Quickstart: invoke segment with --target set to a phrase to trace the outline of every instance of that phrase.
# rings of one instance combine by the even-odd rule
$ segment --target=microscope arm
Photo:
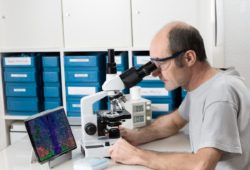
[[[89,115],[93,115],[93,104],[97,101],[98,101],[107,96],[108,93],[106,91],[102,91],[97,93],[96,93],[92,95],[86,96],[82,98],[81,99],[80,103],[81,107],[81,118],[83,118],[85,116]]]

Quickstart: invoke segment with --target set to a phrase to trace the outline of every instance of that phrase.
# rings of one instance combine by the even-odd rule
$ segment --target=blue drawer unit
[[[60,64],[60,60],[59,55],[46,55],[42,56],[42,58],[43,76],[44,88],[43,86],[44,92],[44,106],[45,110],[52,109],[54,108],[62,105],[61,92],[61,84]]]
[[[36,72],[34,70],[26,71],[22,71],[22,69],[18,70],[5,69],[4,74],[4,81],[7,82],[35,82],[36,80]]]
[[[95,94],[101,90],[101,86],[105,78],[105,70],[104,72],[105,64],[105,52],[99,52],[95,53],[89,52],[80,52],[78,53],[68,53],[64,56],[65,78],[67,105],[68,116],[79,117],[80,115],[80,100],[83,96]],[[100,105],[103,102],[99,101]]]
[[[142,82],[137,85],[141,87],[141,96],[145,97],[156,98],[168,98],[172,99],[173,97],[173,93],[172,91],[168,91],[165,89],[163,84],[159,83],[150,83]]]
[[[94,67],[98,66],[98,68],[101,64],[101,60],[99,58],[101,57],[97,54],[95,55],[76,55],[66,56],[64,57],[64,61],[65,67],[81,67],[85,66],[90,67]]]
[[[44,104],[45,110],[52,109],[62,105],[61,100],[60,98],[45,98],[45,100]]]
[[[45,67],[52,68],[58,68],[60,67],[59,56],[43,56],[42,58],[42,62],[44,69]]]
[[[46,98],[50,97],[55,98],[60,98],[61,96],[61,88],[60,84],[45,84],[44,89],[44,97]]]
[[[5,88],[6,106],[8,114],[19,115],[30,115],[41,111],[43,107],[41,85],[42,85],[40,68],[41,69],[40,65],[41,61],[39,55],[32,53],[22,53],[16,54],[9,53],[4,55],[3,60],[3,68]]]
[[[74,70],[70,71],[67,71],[65,74],[66,78],[65,76],[66,82],[97,82],[102,81],[103,77],[102,79],[100,72],[98,71],[81,70],[80,70]]]
[[[29,112],[36,113],[34,112],[39,112],[40,110],[39,100],[37,98],[33,97],[26,98],[14,97],[7,97],[7,109],[9,113],[14,112],[23,112],[20,114],[24,114],[24,116],[26,111],[27,111],[29,115]]]
[[[67,101],[67,107],[68,113],[67,115],[71,117],[79,117],[80,115],[80,102],[81,98],[68,98]],[[102,105],[100,101],[99,101],[95,103],[94,102],[93,109],[94,113],[96,111],[100,111],[98,110],[102,109]]]
[[[6,96],[17,96],[30,97],[34,97],[38,96],[37,92],[37,88],[36,84],[32,83],[28,84],[18,84],[10,83],[6,83],[6,87],[5,90]]]
[[[60,75],[59,71],[47,71],[47,70],[43,72],[43,81],[46,82],[50,82],[59,83],[60,81]]]
[[[9,57],[4,57],[3,60],[3,66],[6,67],[13,68],[11,67],[26,68],[32,68],[36,66],[36,61],[35,56],[17,56],[13,57],[7,56]]]

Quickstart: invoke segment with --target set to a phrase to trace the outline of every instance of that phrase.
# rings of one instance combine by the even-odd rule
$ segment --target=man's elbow
[[[207,162],[209,161],[201,160],[195,165],[195,166],[194,170],[214,170],[216,165],[212,165]]]

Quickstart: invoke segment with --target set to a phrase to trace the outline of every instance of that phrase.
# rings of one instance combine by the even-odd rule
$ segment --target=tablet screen
[[[55,109],[42,112],[31,117],[27,120],[25,120],[25,125],[32,145],[36,156],[39,162],[42,163],[52,159],[70,151],[76,148],[76,143],[73,135],[67,118],[63,106]]]

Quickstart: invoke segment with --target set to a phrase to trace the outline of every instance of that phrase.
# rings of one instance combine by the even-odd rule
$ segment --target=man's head
[[[172,22],[163,27],[160,31],[156,34],[151,43],[150,50],[150,55],[153,61],[155,62],[159,69],[152,74],[156,76],[159,76],[162,81],[164,81],[166,89],[172,90],[180,86],[185,86],[188,82],[191,76],[191,69],[199,63],[207,63],[207,59],[203,41],[202,38],[197,29],[185,23],[181,22]]]

